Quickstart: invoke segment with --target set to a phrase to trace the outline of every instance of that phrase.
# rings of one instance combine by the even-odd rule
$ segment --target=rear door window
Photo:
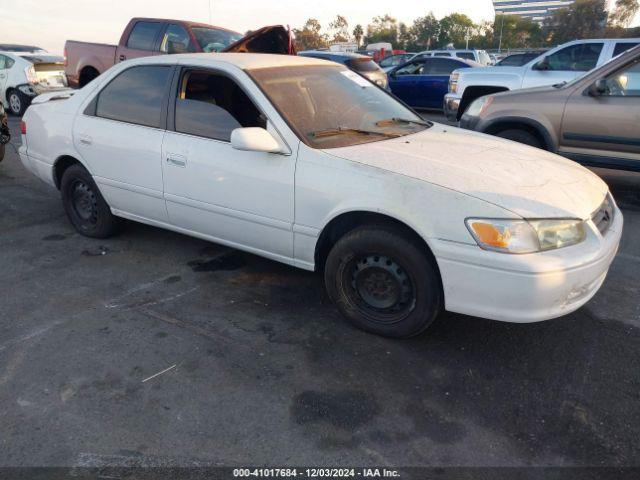
[[[442,58],[434,58],[429,62],[425,73],[432,75],[450,75],[454,70],[464,67],[460,62],[454,60]]]
[[[99,94],[96,106],[96,116],[129,123],[158,128],[164,128],[163,108],[173,67],[168,65],[164,66],[140,66],[127,69],[112,80]]]
[[[153,50],[154,48],[155,40],[160,31],[162,24],[158,22],[146,22],[142,21],[135,24],[131,32],[127,42],[127,47],[132,49],[145,50]]]

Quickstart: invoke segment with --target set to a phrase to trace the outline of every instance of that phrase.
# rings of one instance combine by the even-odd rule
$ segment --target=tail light
[[[38,83],[38,79],[35,68],[32,64],[31,66],[25,68],[25,72],[27,79],[28,83],[32,84],[36,84]]]
[[[68,62],[67,53],[66,47],[65,46],[63,54],[64,58],[64,67],[66,67],[68,66]]]
[[[21,121],[20,124],[20,130],[22,135],[26,135],[27,131],[27,126],[25,121]]]

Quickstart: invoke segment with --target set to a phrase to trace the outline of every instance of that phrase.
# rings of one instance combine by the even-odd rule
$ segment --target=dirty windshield
[[[211,52],[217,52],[223,49],[242,38],[242,35],[238,33],[225,30],[202,27],[192,27],[192,31],[203,51],[208,53]]]
[[[341,66],[321,66],[311,65],[257,69],[249,72],[277,109],[302,140],[313,148],[333,148],[353,145],[400,137],[421,131],[432,126],[387,93],[356,73]]]

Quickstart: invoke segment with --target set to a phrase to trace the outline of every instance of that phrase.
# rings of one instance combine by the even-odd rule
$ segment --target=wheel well
[[[6,101],[9,102],[9,96],[14,89],[15,88],[8,88],[5,93]]]
[[[416,231],[404,223],[392,217],[380,213],[361,211],[355,211],[342,214],[330,221],[323,229],[316,244],[315,253],[315,267],[316,271],[323,271],[328,254],[335,243],[346,234],[356,228],[366,225],[380,225],[391,226],[396,229],[404,236],[414,242],[425,251],[439,274],[440,274],[436,260],[431,250],[426,242]]]
[[[494,135],[502,131],[509,130],[522,130],[527,132],[534,136],[546,150],[549,150],[550,146],[548,141],[544,134],[539,129],[532,125],[524,122],[514,121],[504,121],[502,122],[497,122],[489,126],[483,133]]]
[[[470,104],[479,97],[510,90],[504,87],[484,86],[472,86],[465,89],[458,111],[458,120],[460,119]]]
[[[97,69],[91,66],[85,66],[81,71],[79,77],[79,87],[81,88],[83,87],[98,76],[100,75]]]
[[[83,165],[78,160],[70,156],[62,156],[55,161],[54,168],[54,178],[55,186],[60,190],[61,180],[63,175],[66,170],[71,166],[75,164]]]

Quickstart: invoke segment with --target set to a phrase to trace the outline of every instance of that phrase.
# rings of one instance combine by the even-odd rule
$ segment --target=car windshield
[[[425,121],[387,93],[356,73],[340,65],[332,66],[307,65],[256,69],[248,72],[302,141],[314,148],[334,148],[367,143],[412,134],[429,128],[431,124]]]
[[[217,52],[223,49],[242,38],[242,35],[238,33],[225,30],[203,27],[192,27],[192,31],[198,43],[204,52]]]

